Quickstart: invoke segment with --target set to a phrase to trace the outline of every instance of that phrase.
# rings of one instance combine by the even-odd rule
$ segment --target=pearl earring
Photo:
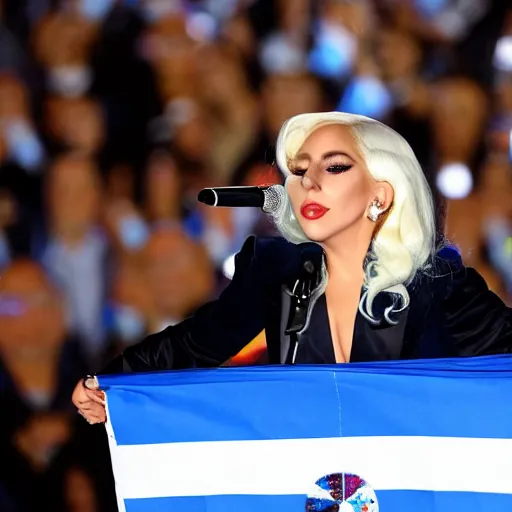
[[[382,214],[384,212],[383,205],[376,197],[372,202],[368,209],[368,213],[367,216],[371,221],[376,222]]]

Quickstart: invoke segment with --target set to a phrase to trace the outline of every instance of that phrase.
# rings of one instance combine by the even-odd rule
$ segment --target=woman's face
[[[376,182],[368,171],[349,127],[339,124],[333,124],[318,128],[307,138],[289,165],[292,174],[287,181],[287,188],[295,215],[306,236],[312,241],[324,243],[340,235],[353,233],[356,237],[373,234],[374,224],[367,217],[367,209],[376,196]]]

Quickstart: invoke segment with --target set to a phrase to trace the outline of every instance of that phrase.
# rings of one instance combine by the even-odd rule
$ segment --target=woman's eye
[[[329,173],[336,174],[342,173],[347,171],[353,166],[351,165],[343,165],[339,164],[337,165],[333,165],[328,167],[327,170]]]
[[[296,168],[292,170],[292,174],[298,176],[304,176],[307,171],[307,169],[304,169]]]

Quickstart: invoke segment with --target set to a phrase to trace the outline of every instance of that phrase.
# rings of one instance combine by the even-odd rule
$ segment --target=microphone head
[[[276,216],[280,211],[284,204],[286,192],[282,184],[265,187],[250,186],[244,187],[231,187],[209,188],[201,190],[198,194],[198,201],[209,206],[232,207],[260,207],[263,212]]]
[[[264,196],[264,203],[262,209],[265,213],[270,213],[268,214],[274,215],[278,214],[283,206],[286,193],[285,188],[281,185],[273,185],[268,187],[263,190]]]

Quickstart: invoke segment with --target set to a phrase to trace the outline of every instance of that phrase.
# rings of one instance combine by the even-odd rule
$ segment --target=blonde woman
[[[127,350],[108,367],[107,372],[123,372],[219,366],[236,354],[264,330],[268,363],[327,364],[404,359],[468,356],[512,352],[512,313],[488,288],[482,277],[472,269],[464,266],[456,250],[436,241],[436,223],[431,191],[415,156],[406,141],[392,129],[373,119],[338,112],[297,115],[283,125],[277,142],[277,164],[286,176],[284,205],[275,219],[283,238],[270,239],[249,238],[237,256],[234,279],[218,300],[203,307],[187,320],[153,335]],[[79,382],[72,397],[80,413],[92,423],[105,421],[100,389],[90,389],[92,380]]]

